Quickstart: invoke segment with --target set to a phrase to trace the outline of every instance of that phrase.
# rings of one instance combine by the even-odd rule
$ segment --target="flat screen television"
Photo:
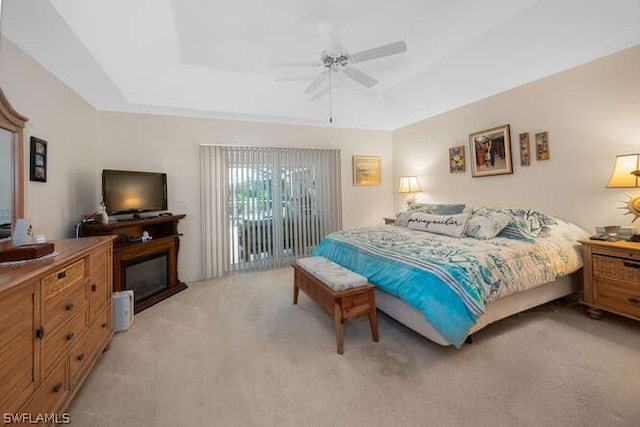
[[[132,214],[167,210],[167,173],[113,170],[105,169],[102,173],[102,194],[108,215]]]

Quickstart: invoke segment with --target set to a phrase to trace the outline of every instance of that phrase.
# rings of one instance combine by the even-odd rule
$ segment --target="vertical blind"
[[[201,169],[202,262],[204,278],[220,277],[233,271],[275,268],[288,265],[297,258],[311,255],[316,246],[325,234],[341,229],[341,171],[339,150],[325,149],[225,146],[204,146],[200,147]]]

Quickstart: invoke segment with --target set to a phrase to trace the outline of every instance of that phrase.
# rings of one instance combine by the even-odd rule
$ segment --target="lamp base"
[[[416,199],[415,194],[411,193],[407,193],[409,194],[406,197],[405,202],[407,206],[407,209],[409,209],[415,205],[416,201]]]

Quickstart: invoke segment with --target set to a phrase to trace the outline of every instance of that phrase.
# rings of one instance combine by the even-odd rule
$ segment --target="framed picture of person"
[[[506,174],[512,174],[513,172],[511,149],[510,130],[509,124],[500,126],[472,133],[469,135],[470,155],[470,161],[473,177],[479,177]]]

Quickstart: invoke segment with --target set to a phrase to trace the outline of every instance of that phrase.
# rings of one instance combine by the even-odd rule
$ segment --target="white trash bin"
[[[134,294],[133,290],[117,291],[113,293],[113,311],[114,331],[117,332],[127,330],[131,327],[134,317]]]

